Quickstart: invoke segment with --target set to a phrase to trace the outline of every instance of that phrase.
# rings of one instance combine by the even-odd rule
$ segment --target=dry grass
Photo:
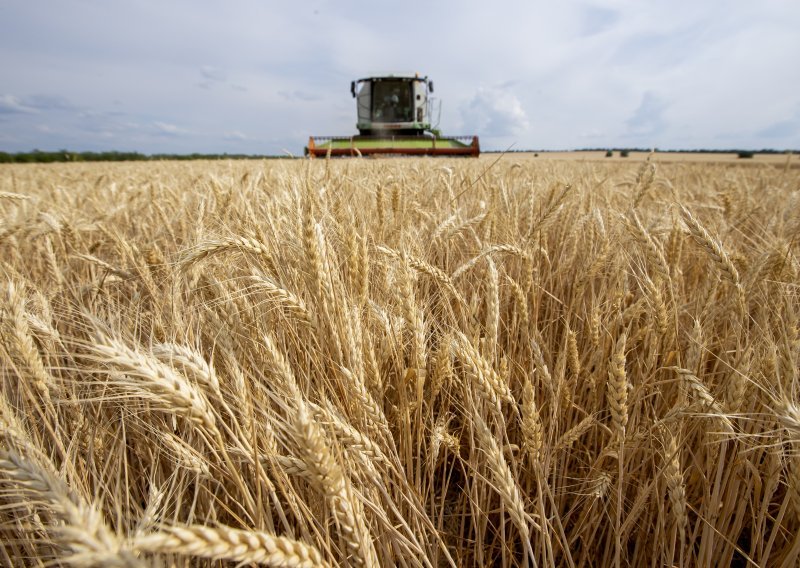
[[[369,566],[796,566],[800,558],[800,250],[800,170],[781,164],[666,163],[655,160],[568,161],[511,156],[458,161],[426,159],[2,166],[0,179],[0,564],[100,566],[364,565]]]

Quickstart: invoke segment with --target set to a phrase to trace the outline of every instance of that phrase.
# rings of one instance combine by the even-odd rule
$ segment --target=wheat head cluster
[[[787,166],[696,163],[555,161],[505,155],[471,160],[300,160],[122,164],[8,165],[0,171],[0,563],[7,566],[797,566],[800,555],[800,242],[800,171]]]

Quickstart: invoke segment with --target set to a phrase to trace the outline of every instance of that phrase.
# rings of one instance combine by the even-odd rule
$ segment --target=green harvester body
[[[351,136],[310,137],[305,152],[309,157],[388,155],[478,156],[480,152],[478,136],[441,137],[431,126],[433,83],[426,77],[408,74],[373,76],[351,82],[351,94],[356,99],[358,120],[356,126],[360,134]]]

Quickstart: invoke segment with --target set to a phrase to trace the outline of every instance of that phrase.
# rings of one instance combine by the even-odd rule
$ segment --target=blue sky
[[[355,133],[355,104],[349,93],[350,80],[374,73],[416,71],[433,79],[442,107],[440,127],[445,134],[478,134],[485,149],[564,149],[590,147],[731,148],[800,148],[800,4],[797,0],[549,1],[400,1],[308,0],[303,2],[231,1],[0,0],[0,151],[72,149],[186,153],[190,152],[301,153],[309,135],[345,135]]]

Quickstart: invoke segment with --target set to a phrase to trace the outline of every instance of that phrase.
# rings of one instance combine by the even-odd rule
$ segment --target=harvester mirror
[[[434,91],[434,86],[432,81],[430,81],[428,82],[429,90],[432,94]]]
[[[351,81],[351,93],[354,98],[355,98],[356,94],[355,87],[355,81]]]

